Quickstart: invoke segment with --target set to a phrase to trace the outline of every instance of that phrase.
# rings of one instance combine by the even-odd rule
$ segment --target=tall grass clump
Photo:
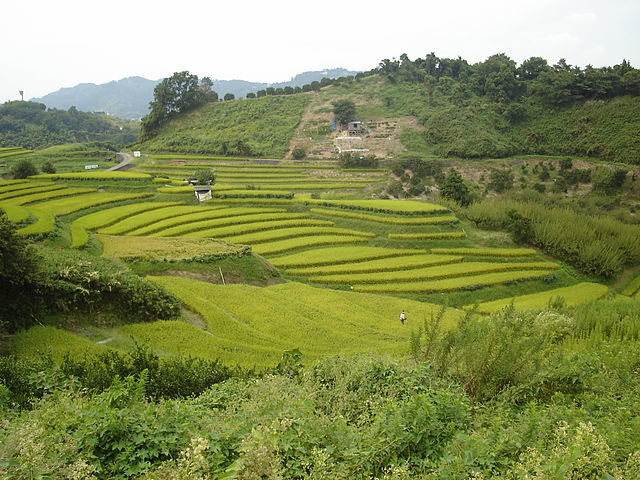
[[[484,200],[468,207],[460,213],[481,228],[501,229],[508,230],[513,228],[512,217],[509,212],[515,211],[528,222],[530,227],[524,236],[524,241],[540,248],[546,253],[571,264],[586,274],[610,277],[623,270],[626,265],[632,265],[640,262],[640,226],[625,224],[615,219],[581,214],[576,213],[567,208],[555,207],[528,201],[506,200]]]

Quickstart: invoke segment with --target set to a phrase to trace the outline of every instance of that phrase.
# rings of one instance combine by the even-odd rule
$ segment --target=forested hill
[[[136,139],[139,128],[136,122],[120,119],[103,114],[82,112],[73,107],[68,110],[47,109],[45,105],[40,103],[21,101],[14,101],[0,105],[0,147],[21,147],[31,149],[60,144],[93,141],[108,142],[118,146],[130,143]]]
[[[383,60],[375,69],[349,77],[307,85],[301,90],[270,90],[261,98],[219,102],[198,107],[196,112],[167,116],[167,122],[142,144],[141,148],[151,151],[178,151],[186,153],[236,154],[262,156],[279,156],[295,147],[304,148],[310,156],[331,156],[336,151],[331,139],[332,103],[346,99],[355,102],[357,118],[372,124],[392,126],[385,129],[371,129],[365,137],[365,147],[380,156],[395,156],[404,153],[466,158],[503,157],[520,154],[573,155],[630,163],[640,163],[640,72],[625,61],[613,67],[595,68],[580,68],[569,65],[563,60],[554,65],[537,56],[519,64],[503,54],[493,55],[483,62],[471,64],[461,58],[447,59],[430,54],[412,61],[404,54],[397,60]]]
[[[149,112],[149,103],[153,98],[153,89],[161,80],[151,80],[137,76],[126,78],[102,84],[85,83],[67,88],[63,88],[39,98],[32,99],[32,101],[45,104],[49,107],[66,110],[72,106],[82,111],[101,111],[120,118],[133,119],[139,119]],[[271,87],[275,88],[296,87],[326,78],[335,78],[352,75],[358,73],[342,68],[308,71],[294,76],[291,80],[272,84],[260,82],[241,80],[214,80],[214,89],[221,98],[226,94],[231,94],[236,98],[244,97],[248,94]]]

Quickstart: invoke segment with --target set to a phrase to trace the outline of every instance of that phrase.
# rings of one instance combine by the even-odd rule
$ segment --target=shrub
[[[49,174],[53,174],[56,173],[56,169],[51,160],[48,160],[43,163],[42,169],[43,173]]]
[[[21,159],[15,164],[11,170],[12,175],[16,179],[24,179],[30,176],[39,174],[36,168],[31,161],[25,159]]]
[[[210,185],[214,184],[216,179],[216,175],[213,169],[202,169],[194,173],[194,177],[198,179],[198,184],[203,185]]]
[[[306,151],[304,148],[298,147],[293,149],[292,154],[292,158],[295,160],[301,160],[305,158],[306,156]]]

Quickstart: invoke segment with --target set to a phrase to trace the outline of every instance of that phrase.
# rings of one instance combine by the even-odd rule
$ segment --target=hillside
[[[83,83],[73,87],[63,88],[39,98],[32,98],[31,102],[44,103],[49,107],[66,110],[72,106],[82,111],[91,112],[104,112],[120,118],[131,119],[140,119],[149,112],[149,103],[153,98],[153,90],[160,80],[151,80],[137,76],[133,76],[103,84]],[[255,93],[263,89],[270,87],[278,88],[302,86],[325,78],[336,78],[344,76],[354,76],[357,72],[339,68],[299,73],[286,82],[269,83],[241,80],[214,80],[214,89],[221,98],[227,93],[231,93],[237,98],[243,98],[249,93]]]
[[[33,149],[55,145],[86,142],[108,142],[114,145],[122,146],[135,140],[139,131],[139,123],[117,118],[104,114],[82,112],[73,107],[68,110],[47,109],[44,104],[31,102],[14,101],[0,105],[0,147],[10,147],[19,146],[24,148]]]
[[[284,150],[282,142],[286,143],[289,151],[297,147],[304,148],[311,158],[336,158],[337,151],[331,128],[333,102],[345,99],[355,102],[358,119],[366,123],[368,130],[353,148],[364,148],[382,158],[395,157],[405,153],[429,156],[468,158],[505,157],[513,155],[572,155],[637,164],[640,160],[640,138],[632,132],[640,130],[640,97],[629,95],[600,100],[577,101],[565,106],[549,107],[532,95],[510,104],[490,102],[484,97],[469,92],[462,102],[454,96],[456,91],[449,83],[437,88],[405,82],[393,82],[378,73],[364,78],[325,87],[316,92],[226,102],[183,116],[165,126],[157,138],[139,147],[151,151],[179,151],[185,153],[222,153],[221,145],[240,141],[252,146],[253,155],[280,155]],[[295,133],[282,135],[283,122],[290,126],[297,125]],[[278,138],[280,145],[274,149],[264,142],[268,138]],[[206,137],[216,139],[208,144],[193,139]],[[293,104],[304,105],[304,109],[290,110]],[[231,130],[225,125],[244,125]],[[216,114],[203,117],[204,110]]]

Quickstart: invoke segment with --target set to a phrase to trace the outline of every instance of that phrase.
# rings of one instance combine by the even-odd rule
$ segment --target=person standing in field
[[[406,317],[404,310],[403,309],[400,315],[400,321],[402,325],[404,325]]]

